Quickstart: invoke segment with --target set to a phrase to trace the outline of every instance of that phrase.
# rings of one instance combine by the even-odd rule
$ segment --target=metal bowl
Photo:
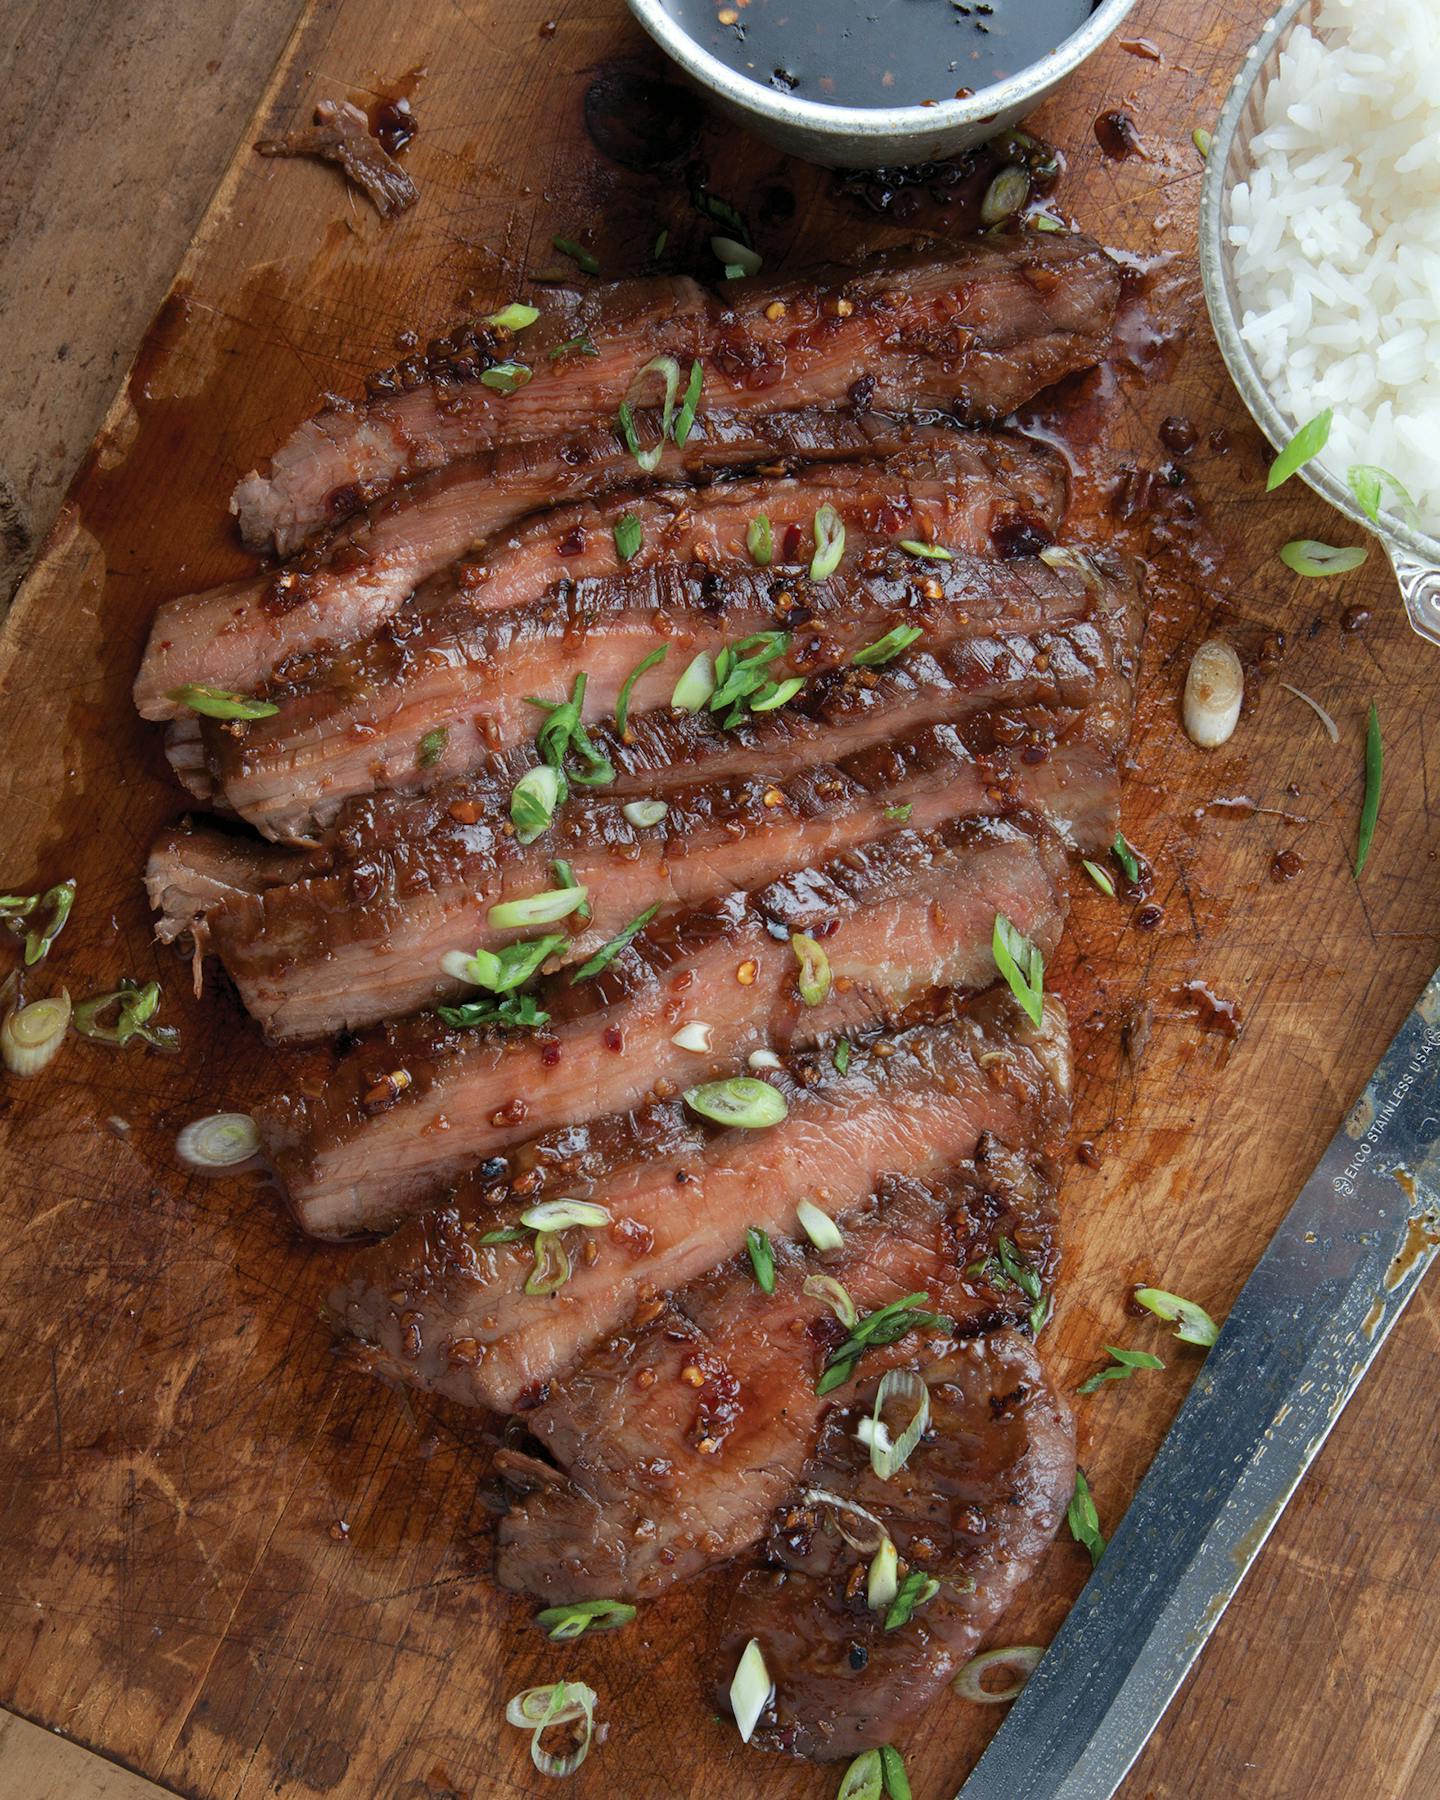
[[[1257,424],[1277,450],[1289,441],[1302,422],[1284,413],[1270,394],[1241,335],[1228,234],[1231,190],[1253,172],[1251,141],[1261,128],[1261,105],[1266,83],[1274,74],[1281,48],[1293,24],[1313,24],[1321,11],[1321,0],[1288,0],[1264,27],[1238,72],[1220,116],[1207,159],[1200,209],[1200,260],[1207,307],[1220,349],[1237,389]],[[1440,644],[1440,541],[1388,514],[1372,522],[1345,484],[1313,460],[1297,473],[1317,493],[1361,528],[1379,539],[1393,566],[1409,619],[1417,634]]]
[[[865,108],[830,106],[773,90],[735,72],[692,39],[667,10],[663,0],[627,0],[631,11],[645,30],[722,111],[788,153],[834,168],[870,169],[940,160],[985,140],[1017,122],[1041,102],[1113,33],[1134,5],[1134,0],[1102,0],[1082,27],[1039,62],[962,100],[947,100],[932,106]]]

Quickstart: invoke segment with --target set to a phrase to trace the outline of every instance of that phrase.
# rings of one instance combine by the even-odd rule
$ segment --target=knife
[[[1283,1221],[1231,1310],[1155,1460],[1070,1614],[961,1791],[960,1800],[1109,1800],[1154,1729],[1304,1474],[1440,1247],[1440,979],[1437,970]]]

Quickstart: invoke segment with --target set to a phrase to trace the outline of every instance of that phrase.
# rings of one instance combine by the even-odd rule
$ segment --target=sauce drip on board
[[[820,104],[875,108],[932,103],[972,94],[1039,62],[1086,23],[1092,0],[867,0],[865,7],[837,5],[834,0],[665,0],[668,12],[693,40],[732,69],[762,85]]]

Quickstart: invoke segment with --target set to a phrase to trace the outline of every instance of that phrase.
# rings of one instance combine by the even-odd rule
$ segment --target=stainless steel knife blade
[[[1283,1221],[1231,1310],[1158,1454],[1080,1597],[962,1790],[960,1800],[1109,1800],[1155,1727],[1343,1408],[1440,1248],[1440,977],[1438,970]]]

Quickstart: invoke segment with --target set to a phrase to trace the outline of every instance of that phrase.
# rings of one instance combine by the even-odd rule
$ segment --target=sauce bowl
[[[1117,29],[1135,0],[1101,0],[1082,27],[1036,63],[963,99],[888,108],[831,106],[773,89],[740,75],[698,44],[667,10],[663,0],[627,0],[632,14],[659,46],[710,97],[718,109],[784,151],[831,168],[871,169],[939,160],[993,137],[1039,105]]]
[[[1291,439],[1301,422],[1288,416],[1275,402],[1243,338],[1228,235],[1231,192],[1253,172],[1252,140],[1262,128],[1262,100],[1289,31],[1296,24],[1313,24],[1321,11],[1321,0],[1287,0],[1263,29],[1238,72],[1220,116],[1207,156],[1200,207],[1199,248],[1204,292],[1212,326],[1229,373],[1254,420],[1277,451]],[[1419,635],[1440,645],[1440,540],[1383,513],[1378,523],[1367,515],[1344,483],[1313,459],[1296,471],[1300,479],[1363,530],[1379,538],[1395,572],[1410,623]]]

